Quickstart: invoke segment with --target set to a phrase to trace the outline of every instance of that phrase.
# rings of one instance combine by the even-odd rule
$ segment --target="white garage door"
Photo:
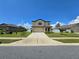
[[[35,28],[34,27],[33,32],[44,32],[44,29],[42,28]]]

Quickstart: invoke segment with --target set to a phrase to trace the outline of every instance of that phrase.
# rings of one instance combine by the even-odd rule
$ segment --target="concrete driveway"
[[[10,44],[17,45],[27,45],[25,44],[30,45],[32,44],[33,45],[38,45],[43,44],[41,45],[46,44],[61,44],[61,42],[56,41],[49,38],[45,33],[41,32],[35,32],[31,34],[28,36],[28,37],[23,39],[23,40],[12,43]]]

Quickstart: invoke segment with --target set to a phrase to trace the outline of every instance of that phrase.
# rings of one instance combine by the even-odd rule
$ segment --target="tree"
[[[3,29],[0,28],[0,34],[3,34]]]
[[[73,29],[72,31],[71,29],[71,33],[74,33]]]
[[[55,27],[61,31],[59,32],[63,32],[64,30],[61,26],[60,22],[59,24],[58,22]]]
[[[59,29],[61,33],[62,32],[66,31],[66,28],[64,28],[60,27]]]
[[[60,28],[61,26],[60,22],[59,24],[58,22],[56,25],[56,28]]]
[[[67,30],[68,29],[64,26],[60,26],[62,25],[59,23],[57,23],[56,28],[60,30],[60,32],[63,32]]]
[[[23,32],[28,30],[24,27],[20,26],[18,28],[17,26],[16,32]]]

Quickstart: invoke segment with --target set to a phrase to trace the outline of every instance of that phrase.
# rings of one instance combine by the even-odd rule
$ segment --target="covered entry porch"
[[[45,27],[45,32],[52,32],[52,27],[51,26],[49,27]]]

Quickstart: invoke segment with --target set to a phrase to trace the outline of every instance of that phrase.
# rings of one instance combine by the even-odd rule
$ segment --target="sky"
[[[0,0],[0,23],[6,23],[20,25],[25,25],[23,26],[27,25],[31,25],[32,20],[42,19],[46,20],[51,21],[51,24],[56,24],[54,23],[61,22],[63,24],[70,24],[78,22],[79,24],[79,0]]]

